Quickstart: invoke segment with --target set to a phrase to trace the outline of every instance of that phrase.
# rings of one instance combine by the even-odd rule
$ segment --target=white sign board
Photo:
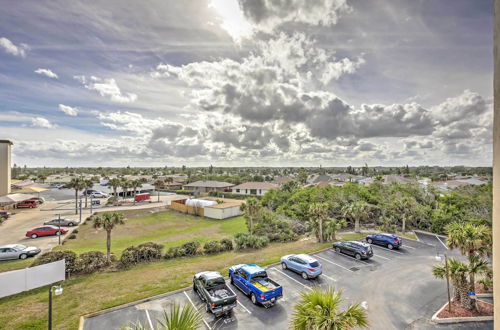
[[[7,272],[0,273],[0,298],[51,284],[65,280],[65,259],[62,260],[29,268]]]

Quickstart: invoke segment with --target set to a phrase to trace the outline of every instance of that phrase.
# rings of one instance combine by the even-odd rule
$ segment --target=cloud
[[[58,107],[59,110],[70,116],[77,116],[78,112],[78,109],[74,107],[68,106],[63,104],[59,104]]]
[[[49,69],[44,69],[40,68],[34,71],[34,72],[41,75],[44,75],[50,78],[54,79],[58,79],[58,75]]]
[[[129,103],[133,102],[137,100],[137,94],[131,93],[122,93],[116,82],[113,78],[106,79],[92,76],[88,79],[84,76],[74,76],[74,78],[82,83],[84,87],[90,90],[94,90],[98,92],[101,96],[109,98],[111,101],[119,103]]]
[[[266,32],[270,32],[279,26],[285,23],[302,23],[310,25],[331,26],[336,24],[341,14],[348,12],[352,9],[347,5],[345,0],[329,0],[319,1],[297,0],[239,0],[240,7],[248,21],[253,24],[254,28]]]
[[[6,53],[16,56],[23,57],[23,59],[26,55],[26,51],[29,50],[29,46],[25,44],[21,43],[18,47],[8,39],[4,37],[0,37],[0,47],[3,48]]]
[[[42,117],[35,117],[31,119],[31,125],[32,127],[43,128],[54,128],[57,126],[53,124],[48,120]]]
[[[480,95],[469,90],[465,90],[463,93],[455,97],[446,99],[443,103],[431,108],[432,116],[442,125],[446,125],[459,120],[468,120],[489,111],[488,102],[482,97]]]

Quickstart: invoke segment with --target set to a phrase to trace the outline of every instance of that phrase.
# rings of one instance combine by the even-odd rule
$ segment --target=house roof
[[[226,182],[212,181],[197,181],[195,182],[194,182],[184,185],[184,187],[200,187],[217,188],[230,187],[234,186],[234,184]]]
[[[279,187],[278,185],[270,182],[246,182],[239,185],[234,186],[230,189],[267,189],[267,190],[271,189],[275,189]]]

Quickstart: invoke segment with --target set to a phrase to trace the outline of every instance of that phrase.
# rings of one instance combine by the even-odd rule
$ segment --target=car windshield
[[[312,262],[309,264],[309,265],[314,268],[319,266],[319,263],[316,261]]]
[[[26,246],[19,244],[18,244],[14,246],[14,249],[18,250],[22,250],[26,249]]]

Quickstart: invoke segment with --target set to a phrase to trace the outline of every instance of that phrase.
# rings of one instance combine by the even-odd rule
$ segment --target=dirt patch
[[[448,303],[445,307],[437,316],[439,318],[449,318],[468,317],[489,316],[493,316],[493,305],[482,301],[478,300],[476,305],[478,310],[470,310],[462,308],[459,301],[452,301],[451,306],[451,314],[448,309]]]
[[[484,285],[480,283],[476,283],[475,286],[475,292],[476,294],[493,293],[492,289],[490,288],[487,289],[489,290],[485,290]]]

